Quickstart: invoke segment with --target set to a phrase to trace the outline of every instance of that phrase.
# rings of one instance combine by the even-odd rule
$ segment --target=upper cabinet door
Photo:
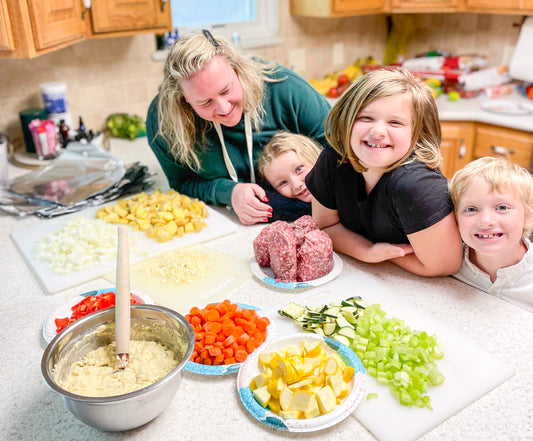
[[[391,0],[391,9],[394,11],[427,12],[432,12],[455,11],[458,6],[458,0]]]
[[[466,7],[478,10],[484,10],[488,12],[498,10],[519,10],[524,8],[524,0],[466,0]]]
[[[332,9],[334,13],[342,13],[351,12],[355,13],[372,12],[381,12],[385,11],[387,4],[387,0],[333,0]]]
[[[135,30],[140,30],[154,28],[169,28],[170,24],[170,1],[162,0],[92,0],[91,12],[92,24],[92,29],[95,34],[100,33],[117,32]]]
[[[14,40],[11,25],[11,21],[9,16],[9,12],[7,6],[6,0],[0,0],[0,50],[14,50],[15,48]]]
[[[86,25],[82,18],[82,2],[79,0],[28,0],[29,11],[33,30],[36,49],[44,49],[48,47],[67,42],[72,42],[84,39],[86,29]]]

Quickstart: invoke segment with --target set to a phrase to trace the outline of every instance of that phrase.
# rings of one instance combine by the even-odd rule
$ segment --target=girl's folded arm
[[[374,263],[385,261],[399,256],[403,256],[413,252],[411,245],[395,245],[387,243],[373,243],[361,235],[347,229],[340,223],[337,211],[327,208],[321,204],[313,197],[312,200],[312,209],[313,217],[318,224],[320,228],[328,234],[332,240],[334,249],[340,252],[365,262]]]
[[[423,276],[444,276],[454,274],[459,268],[462,261],[462,244],[455,220],[454,214],[451,213],[435,224],[421,231],[408,235],[409,241],[415,253],[402,257],[391,259],[395,264],[415,274]]]

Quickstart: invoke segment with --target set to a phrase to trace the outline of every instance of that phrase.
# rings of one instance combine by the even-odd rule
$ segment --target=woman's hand
[[[234,188],[231,197],[231,201],[232,207],[242,224],[247,225],[252,225],[261,222],[267,222],[272,215],[272,208],[266,203],[268,200],[264,190],[260,185],[249,183],[239,183]]]

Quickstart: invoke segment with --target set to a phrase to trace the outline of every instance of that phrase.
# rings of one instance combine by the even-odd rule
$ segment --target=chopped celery
[[[314,332],[321,335],[327,335],[348,346],[358,355],[369,374],[377,379],[378,383],[388,385],[391,392],[403,405],[431,408],[430,399],[427,394],[428,386],[439,386],[445,379],[434,361],[443,358],[444,354],[435,336],[429,335],[424,331],[412,331],[401,319],[394,317],[388,318],[379,304],[366,305],[359,296],[328,305],[312,306],[300,306],[290,301],[288,307],[279,311],[280,315],[291,317],[305,332]]]

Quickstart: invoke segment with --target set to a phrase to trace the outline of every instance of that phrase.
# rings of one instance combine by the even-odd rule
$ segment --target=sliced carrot
[[[253,339],[251,339],[245,344],[246,350],[249,354],[253,352],[254,351],[256,347],[255,342]]]
[[[270,322],[269,318],[258,316],[255,310],[240,307],[226,299],[221,302],[207,305],[202,309],[194,306],[185,317],[192,325],[195,332],[195,344],[193,353],[190,359],[195,362],[210,365],[215,365],[239,363],[245,361],[249,353],[251,353],[265,341],[267,329]]]
[[[235,360],[238,362],[244,362],[246,359],[248,355],[249,354],[245,351],[247,350],[238,349],[240,350],[235,351]]]

